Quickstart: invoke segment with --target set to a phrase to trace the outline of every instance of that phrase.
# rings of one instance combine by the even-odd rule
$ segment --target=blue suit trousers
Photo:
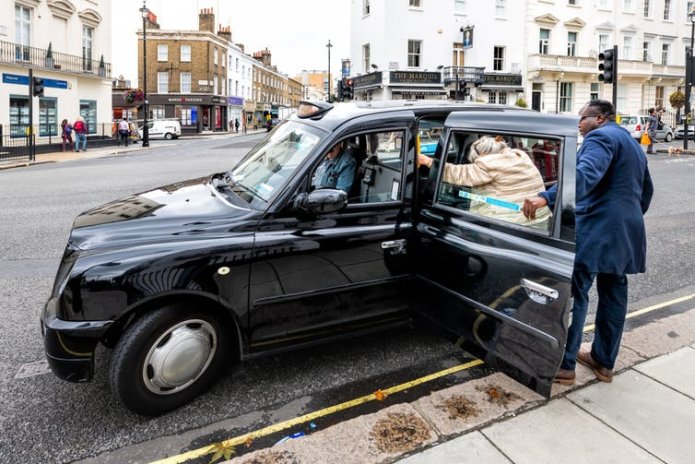
[[[571,322],[563,360],[561,364],[561,369],[574,370],[576,366],[576,360],[583,338],[583,330],[588,309],[588,295],[595,278],[597,282],[598,302],[595,321],[595,333],[591,351],[592,358],[603,367],[613,369],[617,358],[627,312],[628,281],[626,275],[620,275],[601,273],[593,273],[574,269],[572,283],[572,295],[574,299]]]

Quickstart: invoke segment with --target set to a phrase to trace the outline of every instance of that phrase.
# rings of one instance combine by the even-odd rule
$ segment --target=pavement
[[[695,462],[695,368],[695,308],[641,326],[624,334],[613,383],[600,383],[588,368],[578,364],[576,384],[572,386],[554,385],[551,399],[545,399],[500,372],[429,394],[412,402],[395,404],[306,435],[280,442],[269,448],[254,451],[229,460],[227,464],[288,463],[397,463],[404,464],[447,463],[535,464],[544,463],[656,463],[683,464]],[[695,294],[688,299],[692,306]]]
[[[127,147],[115,145],[93,148],[88,147],[87,151],[79,151],[81,152],[69,151],[64,152],[60,151],[47,153],[35,154],[35,161],[0,160],[0,170],[10,169],[50,163],[97,158],[153,148],[160,148],[171,144],[170,141],[158,141],[148,147],[142,147],[141,142],[135,144],[131,143]],[[237,137],[262,133],[266,133],[266,129],[260,129],[258,130],[250,130],[245,134],[241,132],[237,133],[219,132],[189,136],[184,136],[179,140],[184,140],[217,137]]]

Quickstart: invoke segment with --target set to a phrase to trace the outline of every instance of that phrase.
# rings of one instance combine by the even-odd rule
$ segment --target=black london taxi
[[[99,343],[112,348],[108,377],[113,392],[127,408],[144,415],[158,415],[188,402],[209,387],[220,373],[237,361],[410,323],[414,314],[440,325],[488,363],[496,362],[528,386],[547,396],[562,356],[569,316],[571,270],[574,253],[574,196],[577,119],[509,107],[445,101],[394,101],[350,103],[303,102],[297,114],[279,124],[230,171],[159,187],[86,211],[75,219],[50,297],[41,316],[45,350],[51,369],[60,378],[75,382],[89,381],[94,375],[94,352]],[[466,164],[472,142],[485,135],[498,137],[529,155],[548,187],[559,182],[558,207],[541,222],[523,223],[519,205],[470,188],[445,182],[442,173],[445,164]],[[312,177],[329,150],[339,142],[355,161],[354,180],[349,190],[312,189]],[[440,135],[430,168],[417,165],[419,136],[423,130]],[[505,215],[489,214],[474,205],[481,202],[505,210]]]

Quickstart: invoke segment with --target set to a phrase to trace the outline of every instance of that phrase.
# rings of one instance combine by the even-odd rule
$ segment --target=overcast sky
[[[162,30],[198,30],[198,12],[203,8],[213,7],[217,24],[231,26],[233,43],[244,43],[246,53],[251,54],[266,47],[271,50],[273,63],[282,72],[292,77],[307,69],[325,70],[328,63],[327,45],[329,38],[334,46],[331,50],[331,72],[340,72],[340,58],[349,58],[349,26],[350,0],[147,0],[147,6],[156,16]],[[114,77],[121,75],[130,80],[133,86],[137,86],[137,42],[136,31],[142,27],[142,20],[139,10],[142,6],[142,0],[112,0],[112,68]]]

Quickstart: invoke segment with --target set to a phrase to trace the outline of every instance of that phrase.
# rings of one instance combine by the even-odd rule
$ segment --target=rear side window
[[[445,147],[445,164],[441,168],[436,196],[436,203],[455,208],[480,217],[514,224],[549,233],[552,213],[547,207],[538,211],[535,220],[526,220],[521,210],[525,198],[536,197],[539,192],[546,190],[557,182],[559,170],[559,155],[562,151],[562,141],[558,139],[532,137],[521,135],[504,135],[467,132],[453,132]]]

